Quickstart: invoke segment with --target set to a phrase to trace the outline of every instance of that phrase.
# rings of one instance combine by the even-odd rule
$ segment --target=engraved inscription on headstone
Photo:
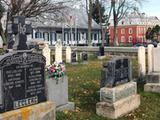
[[[8,53],[1,57],[0,62],[1,82],[0,86],[2,90],[0,94],[2,94],[0,106],[0,112],[3,112],[11,110],[16,109],[41,102],[46,101],[45,86],[45,78],[44,74],[45,70],[44,71],[45,63],[45,58],[40,54],[33,53],[29,52],[22,52],[16,53]]]
[[[117,57],[113,59],[107,63],[103,65],[102,73],[101,86],[102,87],[106,86],[113,87],[119,84],[125,83],[130,81],[131,79],[131,65],[129,59],[125,57]]]

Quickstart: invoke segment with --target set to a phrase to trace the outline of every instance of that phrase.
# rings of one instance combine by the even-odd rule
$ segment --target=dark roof
[[[77,28],[88,29],[88,17],[86,11],[83,9],[67,8],[65,10],[61,11],[62,12],[57,15],[50,13],[45,13],[41,16],[35,18],[31,18],[27,20],[31,21],[33,28],[62,28],[62,27],[66,28],[70,28],[72,25],[72,28]],[[93,19],[92,21],[92,29],[100,29],[100,25],[98,25]]]

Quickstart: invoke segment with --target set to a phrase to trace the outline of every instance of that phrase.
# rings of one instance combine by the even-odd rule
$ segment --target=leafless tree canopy
[[[39,15],[45,12],[55,12],[55,13],[59,11],[59,10],[64,8],[65,6],[64,4],[67,2],[69,2],[69,0],[68,1],[64,1],[56,0],[55,1],[51,0],[1,0],[6,4],[8,8],[7,12],[8,11],[9,18],[16,15],[22,15],[26,17],[34,17]]]
[[[7,20],[5,21],[9,22],[7,21],[12,21],[13,17],[16,16],[20,15],[21,16],[25,16],[27,18],[35,17],[38,16],[43,15],[44,12],[49,12],[57,14],[58,13],[64,8],[66,8],[66,5],[73,0],[1,0],[2,3],[5,7],[7,14]],[[4,31],[2,27],[2,23],[0,21],[0,30],[1,28],[0,36],[6,36],[1,38],[4,40],[2,41],[6,42],[7,34],[7,29]]]

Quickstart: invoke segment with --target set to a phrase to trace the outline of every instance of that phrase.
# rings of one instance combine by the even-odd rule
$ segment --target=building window
[[[51,40],[54,41],[56,40],[56,37],[54,32],[52,32],[51,35]]]
[[[129,34],[132,34],[133,33],[133,29],[131,28],[129,28]]]
[[[125,29],[121,29],[121,34],[125,34]]]
[[[97,39],[97,34],[95,32],[94,37],[95,42]]]
[[[125,37],[123,36],[121,36],[121,41],[122,43],[125,42]]]
[[[41,32],[36,32],[35,34],[35,38],[42,38],[42,36]]]
[[[74,31],[72,34],[73,40],[74,42],[76,40]]]
[[[128,43],[129,42],[132,42],[132,36],[129,36],[128,40],[129,39]]]
[[[50,41],[49,40],[49,33],[48,32],[44,32],[43,35],[44,40]]]

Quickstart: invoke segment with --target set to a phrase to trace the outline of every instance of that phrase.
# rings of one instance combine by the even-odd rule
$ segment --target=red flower
[[[50,72],[54,72],[55,71],[55,67],[52,65],[50,68]]]

